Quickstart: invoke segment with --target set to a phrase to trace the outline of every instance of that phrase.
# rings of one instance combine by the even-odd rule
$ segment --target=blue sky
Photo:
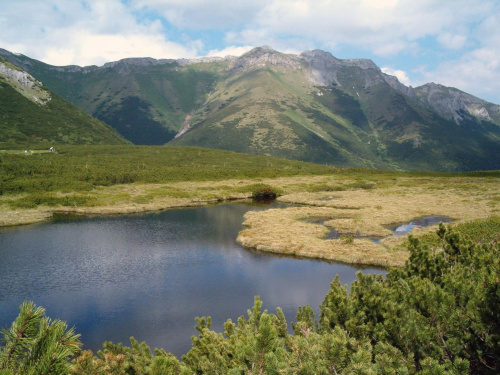
[[[0,47],[55,65],[98,65],[128,57],[181,58],[214,55],[239,55],[254,47],[268,45],[281,52],[298,53],[305,50],[320,49],[330,52],[337,58],[370,58],[386,73],[396,75],[404,84],[417,86],[430,81],[456,87],[488,101],[500,104],[500,2],[496,0],[233,0],[229,1],[197,0],[0,0]]]

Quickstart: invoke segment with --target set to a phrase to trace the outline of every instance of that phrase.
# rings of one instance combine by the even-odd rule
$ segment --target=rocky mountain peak
[[[492,120],[491,116],[497,116],[500,112],[500,106],[485,101],[455,88],[443,86],[443,85],[432,82],[416,88],[419,97],[425,104],[429,105],[442,116],[453,121],[459,125],[465,121],[475,117],[475,118],[488,121]]]
[[[345,68],[352,67],[358,68],[365,72],[360,73],[365,76],[365,87],[369,87],[375,82],[383,81],[382,73],[376,64],[372,60],[366,59],[348,59],[344,60],[336,58],[330,53],[320,50],[313,50],[311,51],[304,51],[299,55],[301,60],[306,62],[310,69],[310,73],[309,77],[310,81],[317,85],[324,86],[334,85],[343,86],[342,82],[338,79],[339,71]]]
[[[288,67],[286,68],[296,69],[300,67],[300,60],[297,56],[284,54],[277,51],[268,46],[264,46],[255,48],[241,56],[232,62],[230,68],[234,73],[238,73],[244,70],[256,67],[262,67],[270,65],[277,66]]]
[[[331,53],[316,49],[316,50],[302,52],[299,56],[308,63],[311,68],[316,69],[327,69],[337,67],[342,65],[342,61],[334,57]]]

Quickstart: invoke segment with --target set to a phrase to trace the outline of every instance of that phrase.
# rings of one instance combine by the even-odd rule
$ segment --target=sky
[[[384,72],[397,76],[402,83],[416,87],[430,81],[453,87],[500,105],[500,1],[494,0],[217,0],[0,0],[0,48],[25,55],[52,65],[99,65],[129,57],[182,58],[213,56],[240,55],[255,47],[267,45],[281,52],[297,54],[306,50],[321,49],[340,59],[365,58],[373,60]]]

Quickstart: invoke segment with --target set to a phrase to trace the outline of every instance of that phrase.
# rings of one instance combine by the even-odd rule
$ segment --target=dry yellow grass
[[[237,240],[242,246],[261,251],[329,260],[348,263],[381,265],[382,266],[403,264],[407,256],[405,252],[397,251],[389,251],[383,247],[369,240],[356,238],[351,244],[341,239],[335,239],[325,240],[324,238],[330,231],[323,225],[309,222],[305,220],[323,217],[331,217],[339,214],[338,210],[324,207],[292,207],[283,209],[273,209],[259,212],[251,211],[246,214],[244,224],[247,228],[239,233]]]
[[[35,223],[46,220],[52,217],[52,212],[45,208],[41,207],[34,209],[9,209],[5,207],[0,206],[0,227],[5,226],[22,225]]]
[[[453,179],[449,178],[399,178],[389,184],[381,183],[373,189],[357,189],[342,191],[297,192],[280,197],[280,201],[304,206],[261,212],[249,212],[245,217],[245,229],[238,235],[238,242],[246,247],[264,251],[326,259],[350,263],[385,265],[402,265],[407,258],[408,254],[397,249],[406,237],[387,237],[377,244],[367,239],[357,238],[351,244],[341,239],[329,240],[323,239],[328,231],[327,227],[333,228],[340,233],[351,233],[363,236],[386,237],[393,233],[387,228],[392,225],[402,224],[423,216],[446,216],[457,222],[489,217],[499,212],[498,203],[499,183],[498,179],[490,179],[462,177]],[[305,222],[305,219],[322,218],[326,220],[322,225]],[[437,229],[431,227],[412,232],[412,234],[423,233]]]

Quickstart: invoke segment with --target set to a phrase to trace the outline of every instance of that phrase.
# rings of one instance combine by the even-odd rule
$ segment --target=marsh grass
[[[451,224],[461,235],[467,239],[477,243],[489,243],[493,241],[500,241],[500,216],[492,216],[485,219],[480,219],[459,223],[455,225]],[[428,229],[417,232],[416,236],[421,243],[431,248],[440,248],[442,245],[442,241],[436,233],[435,226],[432,230]],[[409,244],[408,237],[406,236],[403,238],[393,242],[393,247],[406,248]]]
[[[359,185],[357,189],[334,191],[303,191],[286,194],[279,198],[281,202],[303,205],[275,211],[253,212],[245,215],[244,230],[239,233],[238,240],[243,246],[263,251],[326,259],[350,263],[359,263],[385,266],[403,264],[408,255],[406,249],[407,236],[397,237],[392,236],[391,226],[408,222],[424,216],[446,216],[452,218],[456,225],[470,226],[469,221],[478,220],[477,228],[482,228],[490,217],[494,217],[498,210],[499,204],[496,199],[499,188],[499,180],[495,178],[471,178],[467,176],[449,178],[441,177],[428,178],[406,177],[397,177],[393,185],[378,184],[374,180],[370,189],[366,189]],[[343,236],[354,234],[360,237],[376,237],[383,238],[379,245],[365,238],[355,238],[349,243],[341,239],[324,240],[330,227]],[[424,241],[431,243],[436,240],[436,226],[413,230],[410,234],[422,237]],[[317,219],[324,218],[323,224],[307,222],[307,219]],[[493,224],[490,233],[500,233]],[[356,183],[344,181],[348,186]]]

